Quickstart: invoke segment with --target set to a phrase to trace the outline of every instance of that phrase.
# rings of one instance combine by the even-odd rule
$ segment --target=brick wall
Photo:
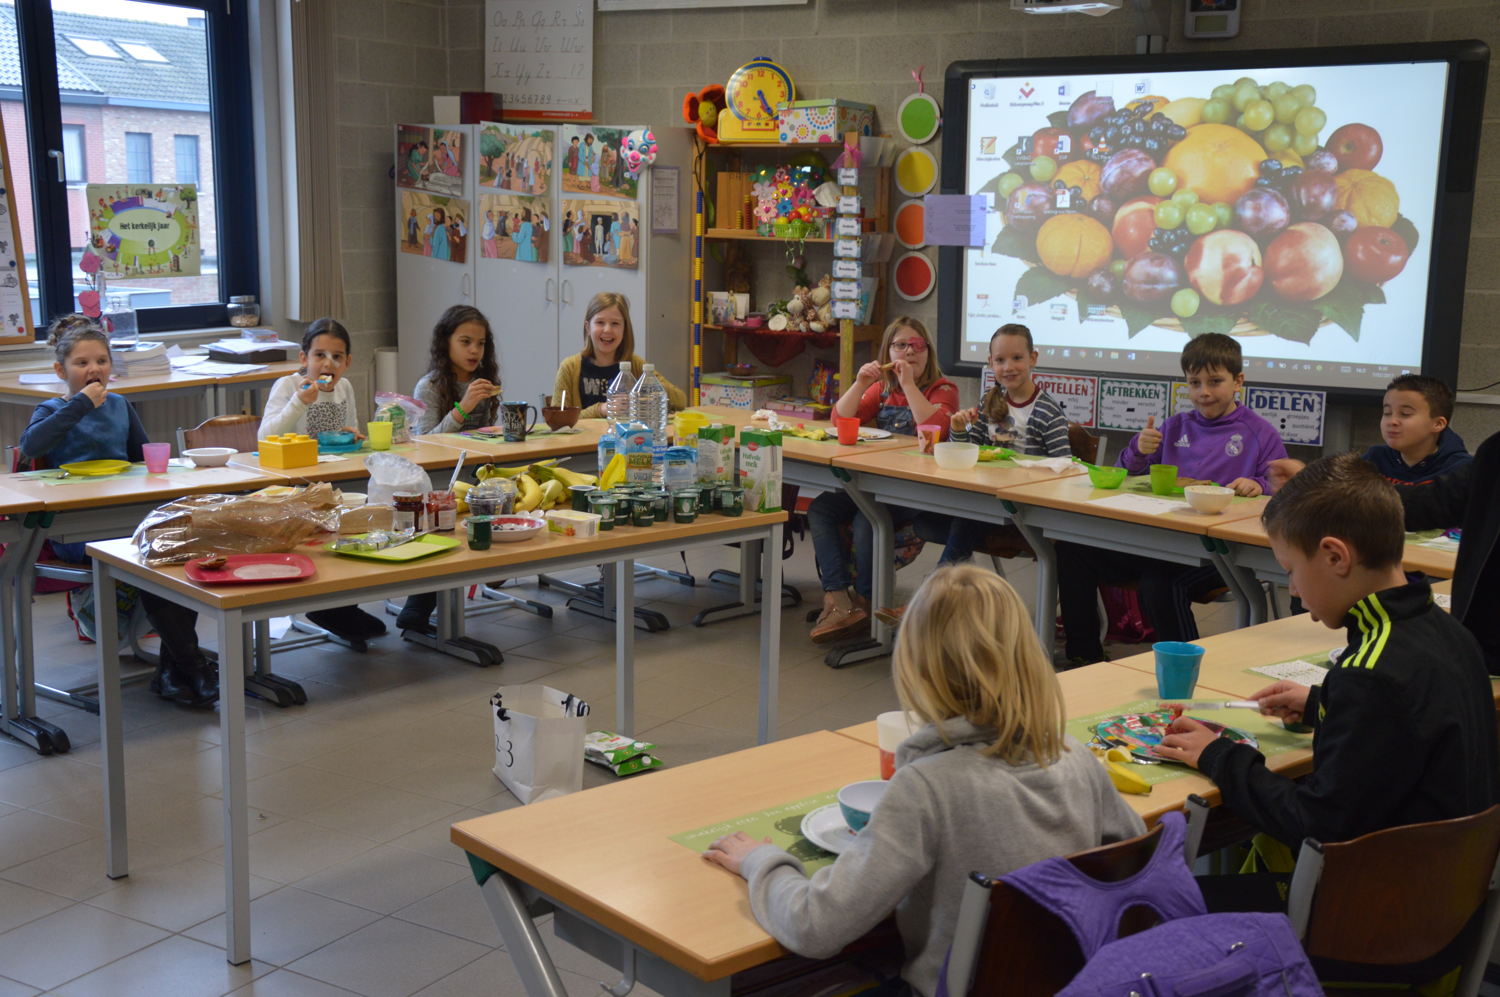
[[[811,0],[805,6],[596,13],[594,83],[596,118],[605,121],[643,120],[662,127],[678,124],[683,93],[727,76],[752,56],[768,55],[788,68],[803,93],[872,102],[887,117],[913,87],[909,70],[922,65],[930,85],[939,83],[946,65],[960,59],[1133,53],[1136,22],[1126,10],[1097,19],[1077,15],[1039,16],[1012,12],[1005,0]],[[345,269],[350,323],[378,345],[394,343],[394,247],[390,224],[391,125],[402,119],[427,120],[434,94],[482,88],[483,0],[338,0],[338,140],[347,157],[341,178]],[[1157,8],[1170,22],[1167,52],[1389,43],[1474,38],[1500,48],[1500,0],[1244,0],[1240,37],[1220,42],[1190,42],[1182,36],[1181,3],[1157,0]],[[1492,65],[1488,87],[1461,343],[1461,387],[1500,380],[1500,236],[1500,71]],[[1462,405],[1455,423],[1475,442],[1500,427],[1500,406]],[[1356,440],[1374,440],[1374,416],[1365,410],[1355,415]],[[936,301],[931,298],[908,309],[935,325]]]

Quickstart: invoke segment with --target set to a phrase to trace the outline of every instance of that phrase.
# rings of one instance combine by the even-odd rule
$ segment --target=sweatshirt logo
[[[1242,434],[1237,433],[1232,435],[1225,445],[1225,454],[1229,456],[1234,457],[1241,455],[1244,447]]]
[[[1186,448],[1191,446],[1189,438],[1185,431],[1180,438],[1174,443],[1174,447]]]

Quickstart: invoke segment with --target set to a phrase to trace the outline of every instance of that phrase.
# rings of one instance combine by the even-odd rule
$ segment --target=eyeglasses
[[[927,345],[923,340],[919,340],[896,341],[892,341],[890,345],[890,349],[904,351],[915,354],[924,353],[927,349]]]

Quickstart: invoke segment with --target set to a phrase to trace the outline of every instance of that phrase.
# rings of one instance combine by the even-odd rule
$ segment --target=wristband
[[[461,420],[467,420],[467,414],[461,406],[459,402],[455,401],[452,408],[457,412]]]

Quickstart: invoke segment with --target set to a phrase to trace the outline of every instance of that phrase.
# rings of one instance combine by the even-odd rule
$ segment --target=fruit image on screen
[[[1214,70],[1141,70],[1127,74],[969,78],[965,143],[966,193],[993,195],[985,246],[963,250],[961,360],[982,360],[992,331],[1014,320],[1032,327],[1046,367],[1104,370],[1127,357],[1144,373],[1178,374],[1176,359],[1188,337],[1211,331],[1238,338],[1251,380],[1268,367],[1281,382],[1369,388],[1397,373],[1421,368],[1449,65],[1435,62]]]

